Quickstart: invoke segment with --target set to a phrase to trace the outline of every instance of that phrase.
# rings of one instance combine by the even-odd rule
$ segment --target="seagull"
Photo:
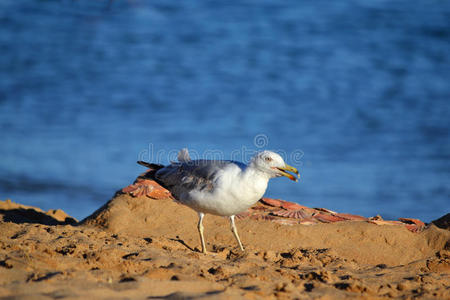
[[[296,182],[297,177],[287,172],[292,172],[299,175],[298,169],[286,164],[281,156],[274,152],[265,150],[255,154],[247,165],[240,162],[228,160],[207,160],[203,159],[191,160],[188,150],[184,148],[178,152],[178,162],[171,162],[168,166],[140,161],[136,162],[150,169],[149,177],[171,192],[175,200],[193,209],[198,213],[199,219],[197,225],[203,253],[207,253],[204,236],[203,217],[207,214],[229,217],[232,232],[242,251],[244,250],[235,225],[235,215],[243,212],[260,200],[267,189],[269,179],[276,177],[284,176]]]

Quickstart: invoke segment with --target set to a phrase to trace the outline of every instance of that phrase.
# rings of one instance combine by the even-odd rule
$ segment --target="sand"
[[[267,299],[342,299],[346,298],[365,299],[450,299],[450,233],[445,216],[438,225],[430,224],[419,232],[411,232],[403,226],[381,226],[366,222],[350,221],[312,225],[285,225],[267,220],[237,219],[236,223],[246,250],[243,254],[237,246],[226,218],[207,215],[204,221],[207,248],[211,253],[207,255],[199,253],[200,244],[196,226],[197,216],[194,211],[169,199],[153,200],[143,196],[135,197],[118,192],[115,197],[86,219],[79,222],[60,210],[45,211],[7,201],[0,201],[0,299],[228,299],[232,298]]]

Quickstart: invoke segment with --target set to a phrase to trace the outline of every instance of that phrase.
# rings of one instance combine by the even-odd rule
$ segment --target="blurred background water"
[[[307,205],[368,216],[379,214],[386,218],[411,217],[431,221],[450,211],[450,141],[449,137],[450,65],[450,1],[386,1],[380,0],[294,1],[53,1],[1,0],[0,5],[0,198],[48,209],[59,207],[80,220],[111,198],[115,191],[131,183],[144,169],[136,164],[138,157],[166,164],[176,150],[186,146],[200,155],[209,150],[220,150],[224,159],[241,158],[236,153],[246,153],[264,148],[282,151],[288,163],[298,166],[302,176],[298,184],[285,179],[272,180],[266,195]],[[263,138],[262,144],[255,145],[255,137]]]

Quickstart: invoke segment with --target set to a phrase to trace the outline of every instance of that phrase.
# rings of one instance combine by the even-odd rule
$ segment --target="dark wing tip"
[[[146,162],[142,161],[137,161],[138,164],[146,167],[150,169],[157,170],[158,170],[164,167],[163,165],[151,163]]]

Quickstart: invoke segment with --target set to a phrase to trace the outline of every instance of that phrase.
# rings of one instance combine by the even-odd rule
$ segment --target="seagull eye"
[[[265,157],[265,161],[268,162],[272,161],[272,158],[270,157]]]

